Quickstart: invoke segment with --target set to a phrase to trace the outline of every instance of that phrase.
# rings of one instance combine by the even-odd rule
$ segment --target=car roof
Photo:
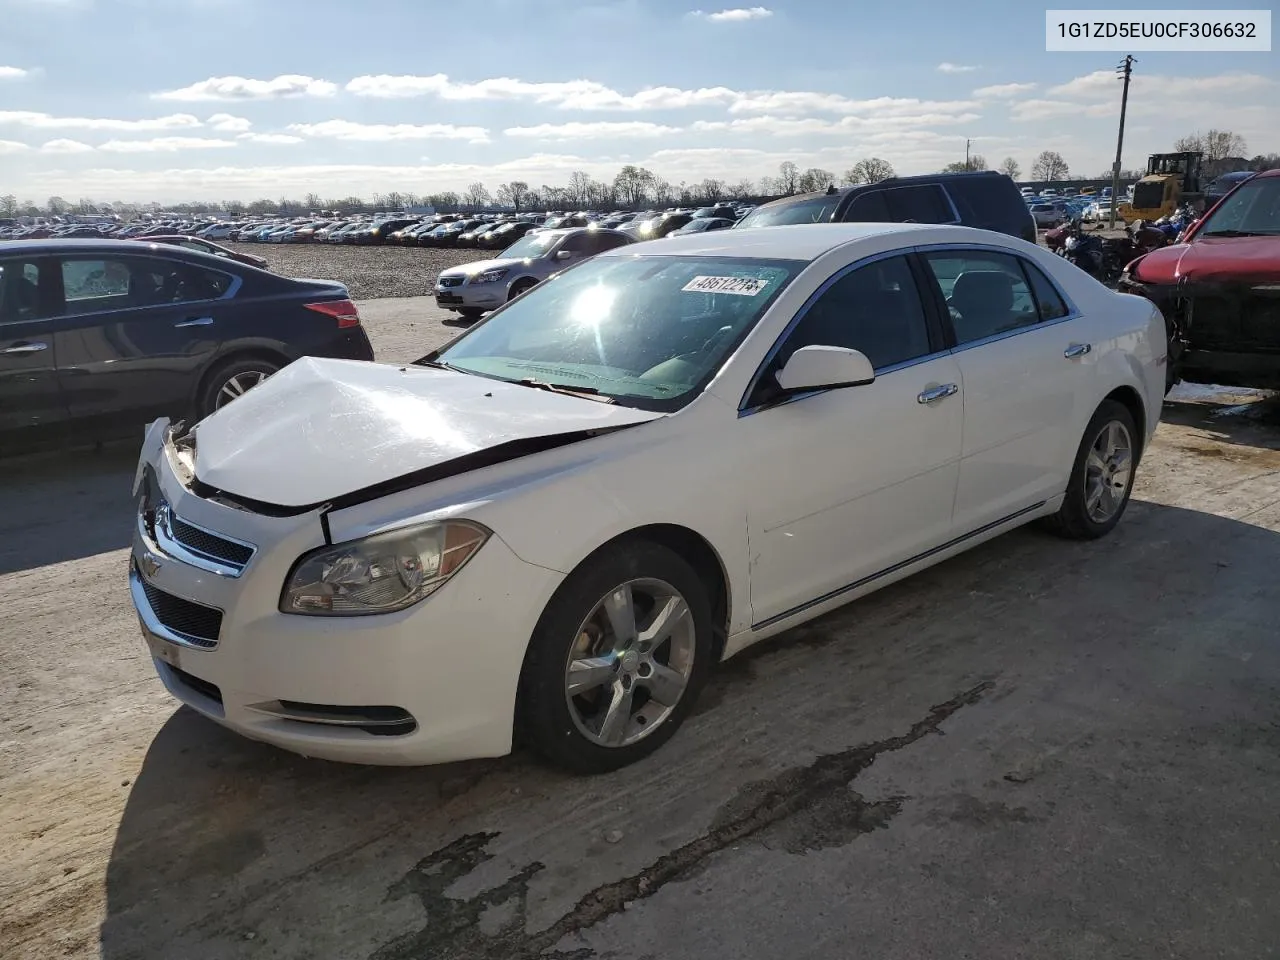
[[[905,243],[946,241],[1000,243],[1010,239],[1004,235],[966,227],[926,225],[917,223],[870,223],[860,222],[787,225],[728,229],[670,236],[610,250],[596,256],[721,256],[766,259],[813,261],[834,248],[853,242],[889,235],[901,235]]]
[[[977,179],[1007,179],[1004,174],[994,171],[969,171],[965,172],[927,174],[903,177],[890,177],[872,184],[860,184],[837,187],[833,190],[806,192],[783,197],[759,205],[757,209],[783,207],[798,202],[826,197],[843,197],[855,191],[864,192],[873,187],[884,188],[937,184],[949,184],[966,181],[971,182]]]
[[[0,249],[0,253],[5,254],[49,255],[64,251],[80,253],[141,253],[155,249],[157,245],[151,244],[148,237],[137,240],[93,239],[73,239],[45,238],[47,239],[7,241]],[[176,246],[165,244],[164,249],[166,256],[191,254],[195,256],[203,256]]]

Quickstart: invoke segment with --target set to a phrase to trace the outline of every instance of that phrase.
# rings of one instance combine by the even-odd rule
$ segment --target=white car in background
[[[1110,219],[1112,203],[1110,199],[1094,201],[1087,206],[1083,212],[1082,219],[1087,222],[1099,222]]]
[[[506,754],[516,732],[552,761],[577,771],[609,771],[653,752],[684,722],[716,664],[755,643],[1040,517],[1071,538],[1104,536],[1123,516],[1140,456],[1157,424],[1165,385],[1165,323],[1150,301],[1114,293],[1048,251],[1018,239],[963,227],[854,223],[739,229],[616,248],[550,278],[413,366],[302,358],[189,430],[157,420],[147,431],[135,482],[138,506],[129,588],[160,678],[174,697],[236,732],[310,756],[365,763],[418,764]]]

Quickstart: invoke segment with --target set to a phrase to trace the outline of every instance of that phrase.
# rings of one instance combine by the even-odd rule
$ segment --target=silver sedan
[[[434,290],[437,305],[457,312],[465,318],[473,319],[504,304],[558,271],[607,250],[634,242],[628,235],[613,230],[588,227],[579,228],[540,230],[525,235],[493,259],[478,261],[447,269],[439,274]]]

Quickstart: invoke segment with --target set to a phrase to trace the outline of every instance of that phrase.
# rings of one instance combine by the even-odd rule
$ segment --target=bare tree
[[[1261,154],[1254,157],[1250,160],[1250,169],[1260,172],[1272,169],[1280,168],[1280,154],[1274,153],[1269,154]]]
[[[871,157],[859,161],[843,174],[843,182],[851,185],[876,183],[888,178],[895,176],[895,170],[889,162],[877,157]]]
[[[323,202],[320,196],[314,192],[310,192],[304,197],[303,204],[306,209],[310,212],[315,212],[323,208]]]
[[[521,181],[512,181],[499,185],[497,192],[497,198],[500,202],[512,207],[516,213],[519,213],[529,194],[529,186],[527,182]]]
[[[797,179],[797,189],[801,192],[813,192],[825,190],[835,182],[836,178],[835,174],[825,169],[815,167],[804,170]]]
[[[482,182],[474,182],[469,184],[464,194],[464,198],[468,206],[473,210],[477,210],[491,203],[492,198],[488,190]]]
[[[696,189],[696,193],[700,200],[707,204],[715,204],[725,193],[725,186],[724,181],[712,178],[705,178]]]
[[[633,208],[639,208],[644,202],[646,197],[656,181],[654,174],[644,168],[633,165],[625,165],[616,176],[614,181],[615,189],[626,205]]]
[[[1016,181],[1019,177],[1021,172],[1020,164],[1012,157],[1006,157],[998,166],[998,171]]]
[[[988,170],[988,165],[984,156],[979,154],[973,154],[967,160],[954,162],[946,165],[941,171],[945,173],[952,173]]]
[[[726,188],[726,194],[730,199],[742,201],[747,199],[754,195],[755,191],[755,185],[749,180],[743,179],[736,183]]]
[[[665,206],[674,202],[676,193],[676,187],[667,180],[660,178],[655,178],[651,190],[654,201],[658,206]]]
[[[1248,151],[1245,139],[1239,134],[1224,130],[1210,129],[1206,134],[1197,133],[1180,138],[1174,143],[1174,152],[1203,152],[1205,161],[1218,161],[1233,157],[1241,157]]]
[[[780,191],[789,195],[797,192],[800,170],[793,161],[786,161],[779,165],[779,183]]]
[[[570,202],[576,209],[582,209],[589,206],[592,199],[594,184],[593,178],[584,171],[575,171],[570,174],[567,190]]]
[[[69,208],[69,204],[63,198],[54,196],[49,198],[46,205],[50,215],[59,216],[65,213]]]
[[[1031,169],[1031,179],[1041,181],[1053,181],[1067,179],[1070,175],[1067,163],[1058,152],[1045,150],[1036,156]]]
[[[18,203],[16,196],[9,194],[0,196],[0,216],[9,217],[13,217],[17,215]]]
[[[393,191],[386,195],[386,203],[388,208],[393,211],[398,211],[404,208],[405,202],[405,196],[397,191]]]

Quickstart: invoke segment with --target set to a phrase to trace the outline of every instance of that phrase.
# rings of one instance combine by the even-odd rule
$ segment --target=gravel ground
[[[227,243],[228,247],[265,257],[274,271],[289,277],[329,279],[344,283],[355,300],[427,295],[440,270],[493,256],[491,252],[471,249],[458,250],[389,246],[360,246],[317,244],[295,244]]]

